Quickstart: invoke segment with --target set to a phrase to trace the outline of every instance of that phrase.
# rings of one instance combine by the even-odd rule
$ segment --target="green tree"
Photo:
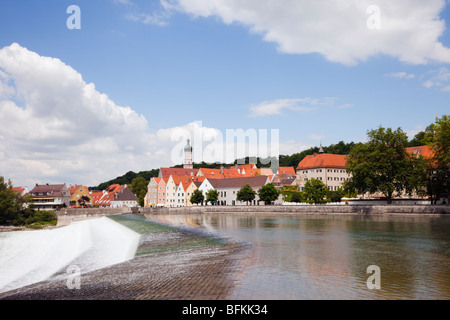
[[[219,201],[218,200],[218,191],[214,189],[210,189],[207,193],[206,191],[206,203],[211,202],[211,203]]]
[[[142,207],[144,207],[144,199],[147,192],[147,187],[149,182],[142,177],[137,177],[132,180],[131,184],[130,189],[138,198],[138,204]]]
[[[268,183],[260,188],[258,192],[259,200],[264,201],[266,205],[268,205],[272,203],[270,202],[277,200],[279,196],[280,192],[278,191],[273,183]]]
[[[327,197],[330,201],[331,202],[341,202],[341,200],[344,194],[343,190],[340,187],[338,190],[334,191],[328,191],[327,193]]]
[[[428,127],[426,130],[426,135],[424,140],[431,146],[434,154],[432,158],[426,160],[427,170],[426,179],[428,195],[430,195],[432,203],[435,203],[439,197],[449,197],[450,201],[450,116],[444,115],[440,118],[436,118],[436,122]]]
[[[203,203],[204,199],[204,196],[202,192],[198,189],[196,189],[192,194],[190,199],[190,203],[199,205],[197,204]]]
[[[9,179],[6,183],[4,177],[0,176],[0,224],[8,224],[16,221],[20,215],[24,215],[27,217],[33,215],[34,211],[31,204],[31,199],[22,197],[20,194],[12,189],[12,183]]]
[[[325,202],[324,198],[327,194],[327,188],[325,184],[320,180],[312,178],[306,182],[303,190],[305,197],[308,202],[311,202],[316,204]]]
[[[346,191],[356,190],[359,194],[367,192],[372,193],[381,192],[387,199],[388,203],[392,202],[394,192],[400,193],[405,190],[407,193],[411,193],[413,189],[418,187],[413,181],[412,177],[415,173],[413,169],[415,158],[406,151],[406,147],[408,143],[407,135],[399,128],[394,131],[390,128],[386,129],[381,127],[376,130],[372,130],[368,132],[368,143],[358,143],[352,150],[347,160],[347,170],[351,175],[350,179],[344,183]]]
[[[248,206],[248,203],[254,200],[256,196],[256,193],[252,187],[249,184],[245,184],[237,193],[237,197],[235,198],[239,201],[246,201]]]
[[[299,191],[295,191],[297,192],[293,192],[291,196],[290,202],[292,202],[299,203],[303,201],[302,197],[302,193]]]

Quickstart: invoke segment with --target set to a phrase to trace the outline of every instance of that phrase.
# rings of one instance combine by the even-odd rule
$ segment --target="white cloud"
[[[438,69],[430,71],[427,75],[428,79],[428,80],[424,81],[423,84],[426,88],[434,88],[441,91],[445,92],[449,92],[450,90],[450,70],[445,67],[443,67]]]
[[[0,78],[9,79],[8,94],[0,96],[0,137],[0,148],[3,152],[0,156],[0,175],[8,176],[14,182],[32,186],[38,182],[68,182],[88,184],[95,184],[124,173],[128,170],[148,169],[148,163],[154,159],[147,153],[155,148],[154,135],[148,129],[147,120],[130,108],[116,105],[108,96],[97,91],[92,83],[85,83],[79,73],[58,59],[40,56],[15,43],[0,50]],[[5,80],[1,86],[5,92]]]
[[[11,179],[15,185],[21,185],[31,187],[36,183],[52,183],[83,184],[93,186],[123,174],[130,170],[138,171],[179,164],[183,162],[183,149],[189,137],[194,148],[194,162],[233,162],[238,156],[255,155],[260,156],[279,155],[279,134],[270,132],[265,136],[260,130],[252,129],[244,130],[240,129],[222,132],[214,128],[203,126],[201,122],[194,122],[151,132],[147,120],[130,108],[117,105],[108,96],[97,91],[93,83],[86,83],[78,72],[58,59],[41,56],[15,43],[0,50],[0,82],[2,90],[9,93],[0,97],[0,175]],[[312,105],[329,104],[329,99],[301,99]]]
[[[141,13],[130,13],[126,15],[126,18],[132,21],[136,22],[140,22],[144,24],[151,24],[159,26],[164,26],[168,24],[167,19],[168,21],[168,16],[167,14],[155,13],[151,14]]]
[[[270,101],[265,101],[259,104],[250,107],[250,116],[254,117],[258,117],[274,115],[278,115],[282,114],[284,110],[301,111],[307,112],[308,111],[316,110],[318,106],[330,105],[334,104],[335,100],[334,98],[323,98],[319,99],[313,98],[296,98],[294,99],[281,99]]]
[[[446,4],[445,0],[429,0],[425,6],[422,0],[359,0],[337,1],[295,0],[227,0],[159,0],[167,11],[175,10],[197,17],[218,17],[225,24],[237,23],[248,27],[252,33],[262,34],[263,40],[276,43],[282,53],[299,54],[317,53],[323,55],[327,60],[348,65],[353,65],[379,54],[395,57],[401,61],[412,64],[425,64],[432,61],[448,63],[450,59],[450,50],[439,41],[445,30],[445,21],[439,17]],[[368,28],[368,22],[375,18],[379,20],[379,28]],[[375,6],[379,9],[379,16],[374,17],[375,12],[367,9]]]
[[[414,74],[410,74],[405,72],[397,72],[393,73],[390,73],[385,76],[391,77],[403,79],[411,79],[415,78],[415,76]]]
[[[313,134],[308,134],[308,136],[310,139],[320,141],[324,139],[324,136],[323,135]]]

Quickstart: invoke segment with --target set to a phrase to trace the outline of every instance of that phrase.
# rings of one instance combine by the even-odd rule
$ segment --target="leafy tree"
[[[432,203],[435,203],[439,197],[450,197],[450,117],[444,114],[441,118],[437,118],[435,123],[429,126],[426,130],[426,134],[424,139],[431,147],[434,153],[433,158],[424,160],[427,168],[426,181],[427,192],[430,196]]]
[[[252,187],[248,184],[246,184],[238,191],[236,200],[237,199],[239,201],[246,201],[248,206],[248,203],[254,200],[256,196],[256,193]]]
[[[199,205],[197,204],[203,203],[204,199],[204,196],[202,192],[198,189],[196,189],[192,194],[190,199],[190,203]]]
[[[26,200],[18,193],[12,189],[12,183],[9,179],[8,182],[4,182],[4,177],[0,176],[0,224],[4,224],[13,220],[24,207]]]
[[[91,199],[87,196],[86,195],[82,195],[77,201],[78,203],[81,207],[85,207],[87,204],[88,203],[89,203]]]
[[[290,201],[291,202],[299,203],[303,201],[302,197],[302,193],[299,191],[292,193],[292,195]]]
[[[144,199],[147,192],[147,187],[149,182],[142,177],[137,177],[133,179],[131,184],[130,189],[138,198],[138,204],[142,207],[144,207]]]
[[[376,130],[372,130],[368,132],[368,143],[360,143],[355,146],[347,159],[347,170],[351,175],[350,179],[344,183],[347,191],[351,190],[355,190],[361,193],[369,192],[372,193],[381,192],[387,199],[388,203],[392,202],[394,192],[400,193],[404,190],[410,194],[417,186],[410,177],[414,175],[413,167],[415,159],[405,150],[408,142],[407,135],[399,128],[394,131],[390,128],[386,129],[381,127]]]
[[[206,194],[206,203],[211,202],[217,202],[218,200],[218,191],[214,189],[210,189]]]
[[[337,189],[339,190],[333,191],[328,191],[327,193],[327,197],[330,201],[331,202],[341,202],[341,200],[344,195],[344,191],[340,188]]]
[[[316,203],[314,204],[326,202],[325,201],[324,199],[327,194],[327,188],[325,184],[320,180],[312,178],[306,182],[303,191],[305,195],[306,200],[309,202]]]
[[[422,146],[427,144],[426,141],[426,131],[421,131],[415,135],[413,139],[408,142],[408,147]]]
[[[273,183],[268,183],[260,188],[258,192],[258,197],[259,195],[260,200],[264,201],[266,205],[271,204],[271,202],[277,200],[279,196],[280,192],[278,191]]]

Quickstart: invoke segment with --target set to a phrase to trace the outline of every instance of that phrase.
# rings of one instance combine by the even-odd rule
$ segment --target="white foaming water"
[[[96,219],[81,221],[62,228],[51,230],[11,232],[0,233],[0,293],[48,279],[56,273],[69,265],[76,265],[82,273],[88,272],[126,261],[133,258],[140,239],[139,234],[108,218],[104,217]]]

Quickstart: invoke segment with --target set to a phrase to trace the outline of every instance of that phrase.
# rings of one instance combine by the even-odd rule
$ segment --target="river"
[[[198,228],[210,233],[251,244],[253,248],[248,264],[236,285],[232,299],[420,299],[450,299],[450,216],[343,215],[268,215],[260,214],[242,215],[198,215],[161,215],[146,215],[148,219],[190,228]]]

